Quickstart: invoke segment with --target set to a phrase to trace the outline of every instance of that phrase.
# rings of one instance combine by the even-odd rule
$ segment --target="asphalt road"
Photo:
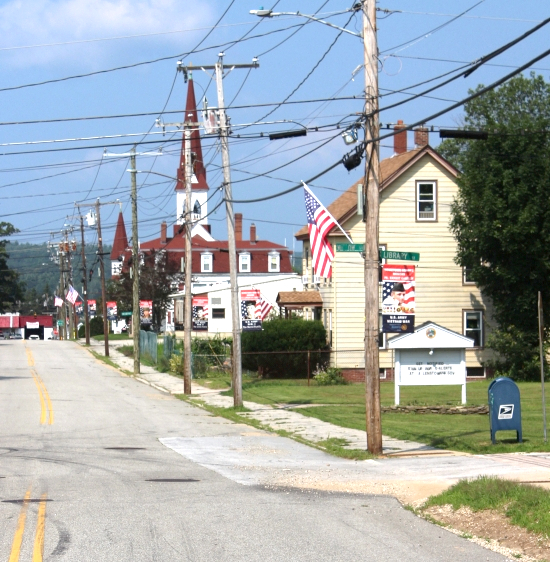
[[[245,484],[192,460],[202,440],[235,443],[252,428],[222,420],[121,374],[94,359],[87,351],[70,342],[0,340],[0,562],[55,560],[80,562],[193,561],[217,562],[228,561],[344,561],[373,560],[396,561],[500,561],[504,558],[414,516],[394,499],[383,496],[329,493]],[[192,440],[194,453],[188,456],[163,443],[177,442],[185,449],[186,440]],[[213,451],[207,461],[212,468],[218,462]],[[307,446],[299,453],[307,456]]]

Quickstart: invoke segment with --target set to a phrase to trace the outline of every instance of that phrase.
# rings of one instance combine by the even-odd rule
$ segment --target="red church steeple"
[[[206,171],[204,166],[199,128],[194,128],[191,133],[191,152],[193,155],[194,161],[192,179],[192,190],[209,190],[206,178]],[[184,118],[184,123],[189,121],[197,123],[198,119],[193,81],[192,77],[189,78],[186,106]],[[178,181],[175,187],[176,191],[185,191],[185,135],[183,135],[180,162],[177,172]]]
[[[124,220],[122,212],[120,212],[118,218],[112,249],[111,256],[111,260],[118,260],[119,257],[124,255],[125,252],[128,248],[128,240],[126,232]]]

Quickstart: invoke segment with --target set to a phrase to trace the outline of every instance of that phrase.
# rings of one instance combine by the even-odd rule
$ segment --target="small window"
[[[471,277],[472,268],[463,267],[463,284],[475,284],[475,282]]]
[[[386,260],[385,258],[381,258],[379,262],[379,283],[382,283],[382,266],[386,264]],[[388,247],[384,244],[385,245],[379,245],[379,251],[386,251]]]
[[[213,308],[212,311],[212,318],[215,319],[224,319],[225,317],[225,308]]]
[[[483,311],[464,311],[464,335],[469,338],[473,339],[475,347],[483,347]]]
[[[386,347],[386,334],[382,331],[383,329],[382,325],[383,327],[382,313],[383,312],[379,311],[379,349],[385,349]]]
[[[416,183],[417,189],[416,197],[417,203],[417,221],[437,221],[437,216],[436,207],[437,203],[436,198],[436,182],[426,182],[420,181]]]
[[[467,367],[466,370],[466,375],[468,378],[472,377],[481,378],[485,378],[485,368],[483,367]]]
[[[212,297],[211,300],[211,304],[214,305],[221,305],[221,297]]]
[[[271,272],[279,272],[280,270],[280,254],[277,252],[270,252],[268,256],[268,271]]]
[[[212,265],[213,259],[213,255],[210,253],[205,253],[201,254],[201,272],[206,273],[211,273],[213,270]]]
[[[198,200],[196,200],[194,205],[193,212],[196,217],[193,218],[200,218],[201,214],[201,206]]]

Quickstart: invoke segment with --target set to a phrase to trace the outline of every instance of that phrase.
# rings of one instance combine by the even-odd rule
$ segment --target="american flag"
[[[332,273],[331,263],[334,258],[334,253],[332,248],[326,238],[331,229],[338,224],[337,222],[328,211],[315,197],[304,183],[306,212],[312,257],[312,263],[316,274],[325,278],[330,278]]]
[[[269,301],[265,300],[262,295],[260,299],[256,304],[255,314],[256,318],[260,318],[263,322],[265,319],[271,310],[272,310],[273,306]]]
[[[74,305],[76,301],[79,296],[78,292],[70,285],[69,284],[69,289],[65,297],[67,301]]]
[[[55,296],[54,305],[56,307],[62,307],[63,305],[63,299],[57,296]]]

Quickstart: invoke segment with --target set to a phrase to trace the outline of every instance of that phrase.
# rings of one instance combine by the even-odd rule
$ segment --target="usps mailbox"
[[[488,387],[488,394],[491,440],[494,445],[496,442],[496,432],[502,430],[516,430],[518,442],[522,442],[521,410],[520,401],[520,392],[516,383],[509,378],[505,377],[501,377],[494,380]]]

